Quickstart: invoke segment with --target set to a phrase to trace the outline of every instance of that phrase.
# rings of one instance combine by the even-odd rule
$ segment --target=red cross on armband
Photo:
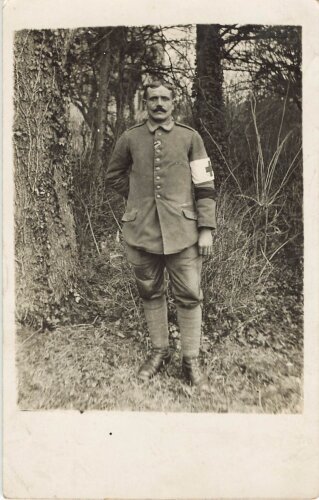
[[[206,171],[208,174],[209,172],[212,178],[213,176],[213,171],[210,159],[208,159],[208,166],[206,167]]]
[[[192,180],[195,185],[214,180],[214,174],[211,163],[210,159],[207,157],[205,158],[191,161],[190,164]]]

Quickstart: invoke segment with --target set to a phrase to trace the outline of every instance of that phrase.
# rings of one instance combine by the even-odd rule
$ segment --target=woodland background
[[[81,28],[69,30],[33,30],[16,32],[14,67],[15,230],[17,357],[19,376],[19,405],[25,408],[134,409],[210,411],[298,412],[302,410],[303,324],[303,225],[301,29],[297,26],[230,25],[186,25],[180,26],[160,26]],[[109,189],[105,180],[106,167],[115,142],[123,130],[146,117],[142,97],[144,83],[156,76],[174,84],[177,92],[174,118],[198,129],[201,134],[214,167],[218,193],[218,230],[214,239],[214,255],[205,261],[203,270],[204,316],[201,357],[212,382],[211,395],[204,400],[178,381],[180,341],[172,297],[169,289],[170,342],[177,355],[169,373],[146,388],[135,381],[134,372],[150,346],[132,273],[123,255],[120,221],[125,202]]]

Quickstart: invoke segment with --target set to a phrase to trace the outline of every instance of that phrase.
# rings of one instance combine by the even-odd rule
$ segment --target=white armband
[[[194,185],[199,184],[205,182],[214,180],[214,174],[211,163],[210,159],[207,157],[202,159],[191,161],[190,164],[192,178]]]

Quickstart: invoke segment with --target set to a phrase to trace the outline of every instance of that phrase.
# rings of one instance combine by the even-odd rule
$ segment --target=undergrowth
[[[243,201],[226,196],[220,201],[218,231],[214,238],[214,254],[204,261],[202,285],[205,297],[204,304],[202,338],[200,358],[210,379],[211,393],[202,397],[183,383],[180,376],[181,344],[171,290],[168,286],[170,345],[174,354],[168,373],[157,376],[149,385],[136,381],[136,371],[151,347],[132,270],[126,261],[122,239],[116,225],[109,220],[107,230],[95,238],[99,248],[92,239],[82,256],[82,278],[86,283],[87,294],[79,298],[77,315],[72,325],[60,323],[55,330],[35,334],[23,328],[18,333],[19,406],[30,409],[69,408],[85,411],[90,409],[129,410],[294,413],[302,411],[303,329],[302,262],[295,259],[293,268],[282,252],[270,263],[254,251],[254,238],[248,233],[243,214]],[[122,208],[113,210],[114,218]]]

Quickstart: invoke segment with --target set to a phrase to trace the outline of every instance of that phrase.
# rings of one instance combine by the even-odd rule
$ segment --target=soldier
[[[178,321],[180,329],[182,350],[182,373],[188,382],[201,390],[209,390],[207,377],[200,371],[198,359],[200,343],[202,306],[202,293],[200,283],[202,256],[212,255],[212,232],[216,227],[214,177],[211,164],[200,136],[194,129],[173,120],[172,115],[174,107],[174,89],[164,82],[156,81],[146,86],[144,95],[148,116],[147,120],[125,131],[116,144],[108,166],[107,177],[110,186],[127,199],[126,210],[122,218],[127,257],[134,270],[138,290],[141,297],[152,344],[151,354],[139,370],[138,377],[144,381],[148,380],[170,361],[168,322],[164,280],[165,267],[169,275],[176,304]]]

